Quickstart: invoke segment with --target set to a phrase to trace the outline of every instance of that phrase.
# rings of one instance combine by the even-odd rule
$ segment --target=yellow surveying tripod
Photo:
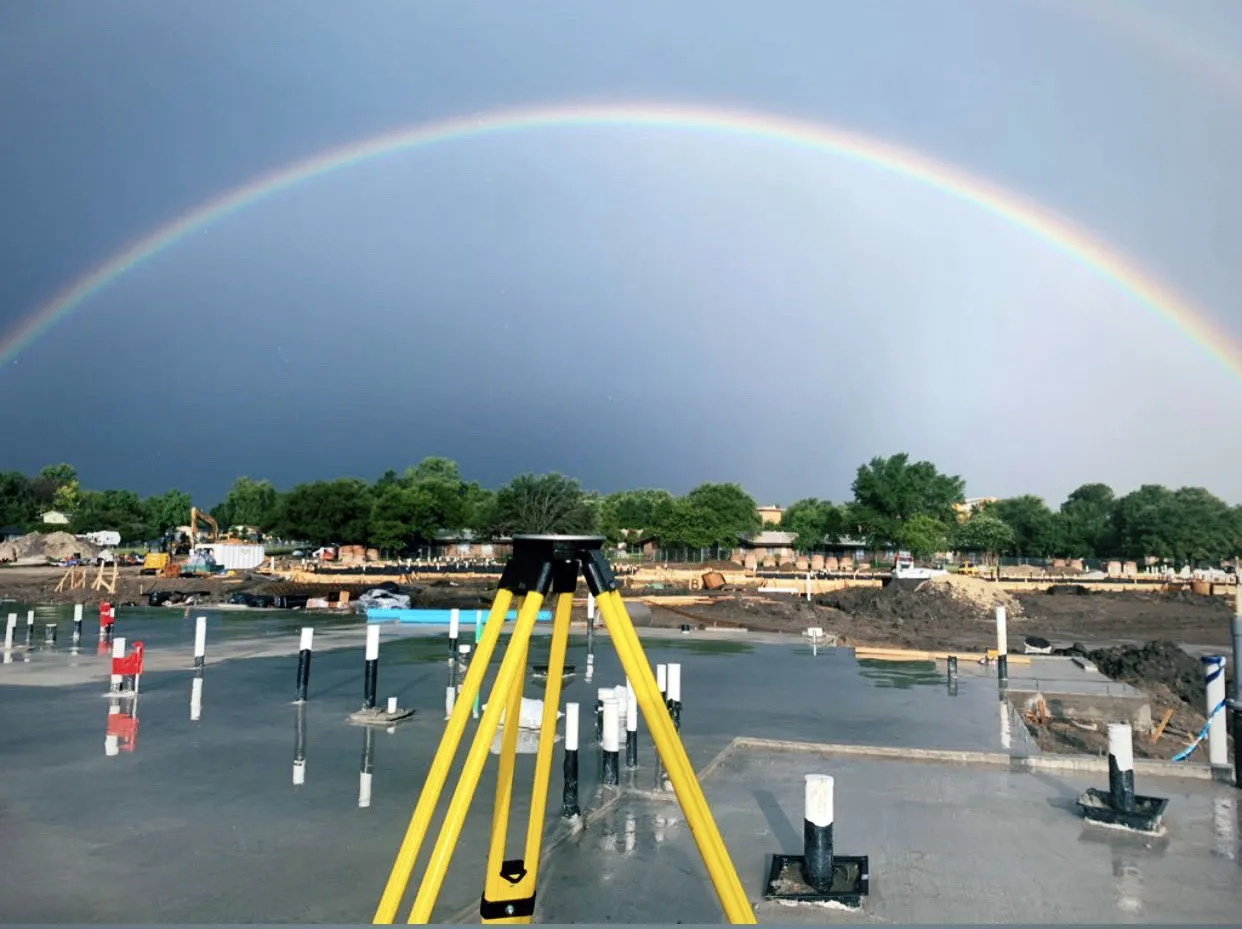
[[[498,590],[373,919],[374,924],[393,923],[420,850],[509,611],[515,597],[523,598],[512,634],[410,912],[409,924],[428,924],[503,712],[503,729],[486,876],[480,909],[481,923],[529,924],[532,916],[563,671],[574,594],[581,574],[594,598],[701,855],[729,923],[757,922],[662,697],[602,549],[602,536],[515,535],[513,553],[502,574]],[[556,595],[547,678],[524,854],[517,860],[505,860],[519,719],[529,643],[539,611],[550,593]]]

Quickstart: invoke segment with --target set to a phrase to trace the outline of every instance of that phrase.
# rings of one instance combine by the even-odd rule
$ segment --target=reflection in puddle
[[[1117,897],[1116,908],[1129,915],[1136,915],[1143,910],[1142,893],[1142,875],[1136,855],[1132,852],[1113,846],[1113,874],[1116,879]]]
[[[367,725],[363,730],[363,748],[360,769],[358,808],[369,808],[372,800],[372,774],[374,755],[374,747],[375,729]]]
[[[138,729],[137,707],[138,701],[137,694],[120,697],[110,697],[105,734],[105,756],[114,757],[121,751],[133,752],[136,747],[136,737]]]
[[[874,682],[873,687],[907,689],[917,686],[939,685],[943,683],[944,678],[942,673],[938,671],[934,661],[885,661],[877,659],[857,659],[858,674]]]
[[[196,722],[201,720],[203,689],[203,676],[202,669],[200,668],[195,671],[194,676],[192,680],[190,702],[190,720]]]
[[[292,782],[294,786],[301,786],[305,783],[306,767],[306,708],[304,703],[296,704],[295,718],[295,731],[294,752],[292,776]]]

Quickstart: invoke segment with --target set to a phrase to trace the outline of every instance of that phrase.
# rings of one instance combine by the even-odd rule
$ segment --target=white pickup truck
[[[899,552],[895,560],[892,575],[894,579],[926,579],[939,575],[948,574],[946,570],[924,567],[916,567],[912,555],[908,552]]]

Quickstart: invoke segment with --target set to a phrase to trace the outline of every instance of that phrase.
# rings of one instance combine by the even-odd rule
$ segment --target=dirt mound
[[[1205,687],[1200,663],[1170,640],[1150,641],[1142,646],[1121,646],[1088,652],[1088,656],[1107,677],[1130,684],[1141,689],[1156,684],[1164,685],[1179,699],[1198,710],[1205,706]]]
[[[976,608],[981,612],[994,618],[996,606],[1004,606],[1010,616],[1021,614],[1021,605],[1014,597],[994,583],[975,577],[950,574],[934,576],[916,587],[916,593],[944,593],[953,598]]]
[[[71,556],[94,557],[101,549],[92,543],[65,532],[58,532],[48,533],[30,533],[11,542],[0,545],[0,562],[33,559],[60,560]]]

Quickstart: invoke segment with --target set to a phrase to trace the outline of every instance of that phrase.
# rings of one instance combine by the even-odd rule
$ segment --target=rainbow
[[[433,145],[503,134],[572,127],[648,128],[707,132],[766,140],[841,157],[928,185],[1018,226],[1109,281],[1199,345],[1229,372],[1242,378],[1242,353],[1236,343],[1203,312],[1094,236],[1039,205],[981,179],[917,153],[865,135],[821,124],[741,111],[647,103],[629,105],[587,104],[508,109],[420,124],[326,151],[273,171],[205,203],[127,246],[40,306],[0,340],[0,365],[8,362],[81,304],[136,266],[180,242],[190,234],[284,190],[330,172],[393,154]]]

